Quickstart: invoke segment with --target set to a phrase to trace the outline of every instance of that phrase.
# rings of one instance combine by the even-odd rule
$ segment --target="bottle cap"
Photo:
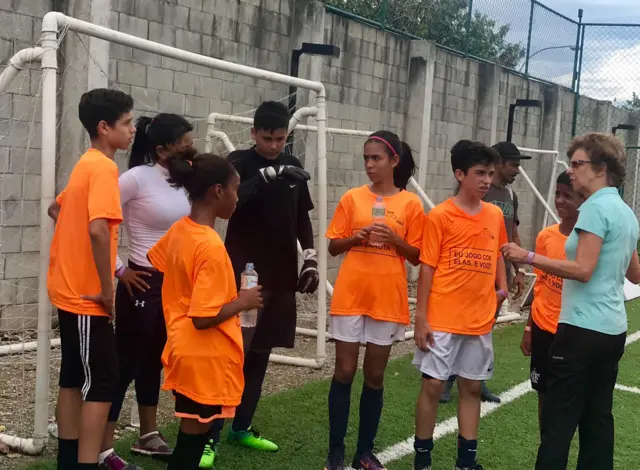
[[[254,270],[254,264],[250,262],[248,263],[246,263],[246,270]]]

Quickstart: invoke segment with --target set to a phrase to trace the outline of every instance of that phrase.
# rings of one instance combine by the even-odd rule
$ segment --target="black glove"
[[[259,170],[261,176],[266,184],[277,179],[286,179],[295,182],[305,182],[310,180],[310,174],[303,169],[292,165],[278,165],[274,166],[269,166]]]
[[[315,249],[306,249],[303,253],[303,265],[300,274],[297,287],[298,292],[308,294],[315,292],[319,285],[319,274],[317,260],[317,255]]]

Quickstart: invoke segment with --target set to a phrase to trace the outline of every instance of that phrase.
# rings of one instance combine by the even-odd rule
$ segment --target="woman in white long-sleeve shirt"
[[[129,157],[129,169],[119,177],[124,226],[127,232],[129,252],[127,265],[117,258],[116,276],[119,280],[116,292],[116,336],[118,349],[120,378],[117,395],[113,400],[100,458],[101,468],[112,470],[133,469],[139,468],[126,462],[113,451],[113,435],[127,388],[134,380],[140,419],[140,439],[130,448],[134,453],[163,458],[171,455],[171,450],[157,429],[156,416],[162,369],[161,356],[166,340],[166,332],[161,299],[162,274],[153,268],[147,258],[147,252],[166,232],[172,224],[190,212],[190,204],[184,190],[171,187],[167,181],[168,175],[164,163],[169,156],[194,152],[192,132],[193,126],[180,115],[161,113],[153,118],[143,117],[138,120],[136,135]]]

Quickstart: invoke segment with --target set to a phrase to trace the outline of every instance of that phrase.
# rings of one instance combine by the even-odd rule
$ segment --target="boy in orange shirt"
[[[418,266],[424,214],[420,198],[405,189],[416,168],[411,149],[392,132],[379,131],[370,135],[364,146],[365,168],[371,184],[349,190],[340,200],[327,232],[330,254],[336,256],[346,253],[336,282],[331,307],[331,332],[336,344],[336,358],[334,375],[328,397],[330,438],[325,470],[343,470],[345,451],[344,441],[348,425],[352,381],[357,369],[360,344],[366,343],[363,369],[364,381],[360,402],[360,418],[357,449],[352,465],[353,469],[384,470],[383,466],[372,452],[383,406],[383,383],[385,370],[394,341],[404,339],[405,328],[410,322],[407,279],[405,260]],[[383,204],[382,222],[371,219],[375,201]]]
[[[536,268],[534,272],[538,275],[534,288],[534,299],[528,321],[525,327],[521,344],[521,348],[525,356],[531,356],[530,371],[531,387],[538,392],[538,413],[540,418],[542,411],[547,381],[547,366],[550,347],[556,332],[561,308],[561,299],[563,279],[554,275],[547,273]],[[573,190],[569,175],[565,171],[557,177],[555,196],[555,207],[561,222],[543,229],[538,235],[536,241],[535,252],[553,259],[566,259],[565,244],[575,225],[578,217],[578,208],[584,200],[580,194]]]
[[[451,150],[452,169],[459,184],[458,193],[430,211],[425,221],[420,258],[422,264],[419,279],[415,326],[415,342],[418,347],[413,362],[422,373],[422,384],[416,407],[415,470],[430,470],[434,431],[438,402],[446,382],[451,375],[457,375],[459,394],[458,420],[459,426],[457,470],[482,470],[482,466],[476,463],[477,438],[481,401],[481,381],[490,379],[493,371],[493,349],[491,332],[501,305],[507,296],[507,285],[505,264],[499,249],[507,239],[502,211],[496,206],[481,200],[489,189],[499,156],[496,151],[478,142],[460,141]]]
[[[95,89],[82,95],[79,106],[79,118],[91,138],[91,148],[83,154],[71,173],[67,186],[50,206],[49,215],[57,222],[51,246],[48,276],[48,292],[51,302],[58,310],[62,355],[57,412],[59,443],[57,461],[59,470],[80,469],[97,469],[101,443],[118,375],[115,337],[112,324],[114,295],[113,274],[115,270],[117,245],[117,229],[122,219],[118,179],[118,168],[113,160],[116,150],[126,150],[133,139],[135,128],[132,123],[133,99],[119,90]]]
[[[229,219],[235,210],[240,177],[231,163],[225,159],[209,154],[203,154],[191,159],[172,158],[168,161],[169,181],[175,188],[185,188],[192,203],[191,213],[174,224],[164,236],[148,251],[147,257],[154,267],[164,274],[162,289],[162,299],[168,339],[162,357],[165,379],[162,389],[172,391],[175,398],[175,413],[181,420],[177,442],[167,470],[194,470],[198,468],[205,445],[210,437],[217,444],[224,419],[234,416],[236,407],[240,404],[244,386],[243,365],[244,360],[243,341],[238,313],[262,306],[261,287],[238,292],[233,268],[223,242],[214,229],[216,218]]]

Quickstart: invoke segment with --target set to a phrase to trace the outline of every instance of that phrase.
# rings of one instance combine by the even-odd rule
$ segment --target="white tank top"
[[[182,189],[173,188],[167,181],[168,171],[160,165],[156,164],[152,166],[144,165],[135,167],[123,173],[119,178],[119,184],[123,217],[123,223],[127,233],[129,253],[128,259],[141,266],[151,267],[146,254],[160,239],[176,221],[190,213],[191,207],[186,192]],[[124,264],[118,255],[116,270]]]

